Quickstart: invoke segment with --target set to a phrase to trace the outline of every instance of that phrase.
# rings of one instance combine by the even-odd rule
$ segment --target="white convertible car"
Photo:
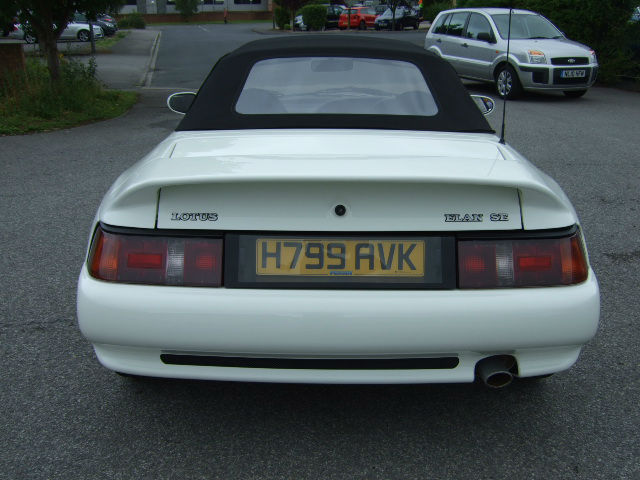
[[[359,37],[313,36],[301,38],[275,38],[250,43],[220,58],[196,96],[174,95],[170,104],[188,111],[176,130],[114,183],[97,212],[78,286],[78,322],[103,366],[128,375],[242,381],[348,383],[473,382],[477,377],[493,388],[507,385],[515,377],[542,377],[569,368],[596,331],[599,317],[599,292],[575,211],[559,186],[496,136],[450,66],[442,59],[408,43]]]

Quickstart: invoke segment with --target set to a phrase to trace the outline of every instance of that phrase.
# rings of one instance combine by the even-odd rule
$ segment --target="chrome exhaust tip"
[[[512,372],[516,364],[515,358],[509,355],[498,355],[485,358],[479,361],[476,366],[476,377],[480,379],[487,387],[494,389],[499,389],[508,386],[513,380],[514,376]]]

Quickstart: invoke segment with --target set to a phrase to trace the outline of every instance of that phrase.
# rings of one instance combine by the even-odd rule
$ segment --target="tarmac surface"
[[[161,36],[161,32],[153,29],[140,30],[129,30],[128,35],[113,46],[110,53],[99,53],[95,55],[97,66],[96,76],[110,88],[127,90],[148,85],[149,74],[153,69],[153,64]],[[89,56],[80,57],[84,61],[88,61]]]

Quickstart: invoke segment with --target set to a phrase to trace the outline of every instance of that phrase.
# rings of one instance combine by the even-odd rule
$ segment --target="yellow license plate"
[[[319,276],[327,277],[364,276],[403,277],[423,277],[425,268],[425,240],[387,239],[380,240],[360,239],[293,238],[289,239],[277,238],[257,238],[256,243],[256,275]]]

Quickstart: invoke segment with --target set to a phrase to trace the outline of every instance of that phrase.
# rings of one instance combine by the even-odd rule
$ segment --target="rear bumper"
[[[78,286],[78,320],[83,334],[91,341],[102,364],[117,371],[141,375],[224,380],[287,382],[352,383],[416,383],[473,381],[476,361],[491,355],[509,354],[517,358],[519,376],[541,375],[569,368],[577,359],[581,348],[596,332],[599,315],[598,285],[592,273],[584,284],[569,287],[480,291],[403,291],[214,289],[113,284],[92,279],[83,267]],[[260,368],[166,364],[159,357],[167,353],[177,355],[202,355],[278,359],[389,359],[458,357],[457,367],[449,368],[375,370]]]

